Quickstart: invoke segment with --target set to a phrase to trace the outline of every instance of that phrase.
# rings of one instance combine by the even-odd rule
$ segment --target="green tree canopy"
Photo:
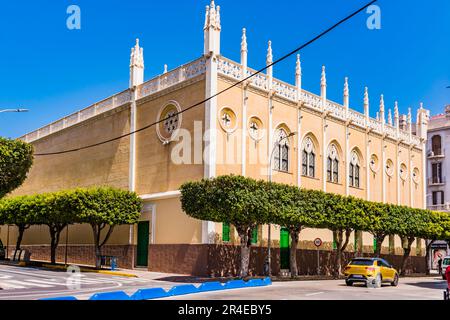
[[[197,219],[209,221],[230,223],[234,225],[240,238],[241,248],[241,276],[246,277],[248,273],[251,239],[251,232],[259,224],[270,223],[269,218],[275,207],[269,202],[269,196],[271,191],[266,182],[238,176],[229,175],[207,180],[206,179],[196,182],[190,182],[186,183],[181,186],[181,199],[182,209],[190,216]]]
[[[4,197],[4,196],[20,186],[26,178],[27,174],[33,163],[33,146],[20,140],[14,140],[2,138],[0,136],[0,198]]]

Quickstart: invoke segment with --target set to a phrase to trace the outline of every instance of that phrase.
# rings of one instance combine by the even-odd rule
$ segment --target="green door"
[[[289,240],[290,238],[288,229],[284,228],[282,228],[280,232],[280,268],[283,269],[289,269],[290,267],[289,254],[290,256],[289,249]]]
[[[148,266],[148,257],[149,235],[149,221],[142,221],[138,223],[138,229],[137,250],[137,266]]]

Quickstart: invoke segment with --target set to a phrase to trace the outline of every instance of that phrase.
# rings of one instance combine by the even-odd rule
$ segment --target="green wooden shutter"
[[[229,242],[230,240],[230,224],[228,223],[223,223],[222,234],[222,241],[225,242]]]
[[[252,237],[251,242],[252,244],[256,244],[258,241],[258,227],[255,227],[252,231]]]
[[[377,244],[376,237],[374,237],[373,240],[373,247],[374,253],[377,249]]]

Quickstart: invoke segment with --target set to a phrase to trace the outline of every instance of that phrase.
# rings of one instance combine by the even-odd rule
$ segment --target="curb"
[[[138,276],[134,274],[123,272],[118,271],[102,270],[91,269],[82,267],[80,267],[80,271],[82,272],[89,273],[95,273],[111,275],[118,276],[134,278],[138,278]],[[55,265],[46,264],[42,264],[41,267],[46,269],[67,270],[67,266]]]

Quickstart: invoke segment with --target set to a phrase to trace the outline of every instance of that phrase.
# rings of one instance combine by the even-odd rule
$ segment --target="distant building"
[[[445,107],[445,113],[431,117],[428,128],[427,157],[427,207],[432,210],[450,212],[450,181],[447,180],[450,178],[450,104]],[[431,255],[433,268],[437,268],[437,260],[438,256],[444,254],[449,249],[447,242],[439,241],[434,244],[432,249],[433,251]]]
[[[425,173],[428,112],[421,105],[414,124],[411,108],[406,116],[400,116],[397,103],[393,113],[385,105],[383,96],[376,99],[378,103],[370,105],[368,89],[350,103],[349,79],[343,79],[343,104],[327,99],[327,80],[325,66],[317,74],[319,96],[303,89],[300,55],[292,69],[293,85],[274,78],[272,45],[269,41],[266,57],[268,68],[242,84],[235,84],[256,71],[248,66],[247,33],[243,30],[240,49],[241,62],[234,62],[221,55],[221,34],[220,9],[213,2],[207,7],[204,29],[204,50],[196,60],[168,71],[145,82],[143,50],[138,42],[132,50],[130,66],[130,87],[113,96],[26,135],[21,138],[33,144],[37,153],[50,153],[89,145],[123,135],[122,139],[74,152],[37,157],[26,182],[14,194],[28,194],[94,185],[107,185],[136,191],[145,205],[139,225],[117,228],[105,249],[106,253],[118,255],[120,265],[126,267],[145,266],[154,271],[206,274],[231,268],[223,259],[222,244],[237,244],[235,228],[226,224],[194,220],[181,210],[179,187],[183,182],[229,174],[237,174],[259,179],[273,177],[273,181],[357,197],[373,201],[425,208],[426,185]],[[76,225],[70,227],[68,245],[69,261],[93,262],[92,237],[89,226]],[[33,227],[25,233],[24,246],[32,251],[32,258],[48,259],[49,243],[46,227]],[[324,241],[323,250],[333,250],[333,233],[328,230],[305,229],[300,236],[300,248],[315,249],[313,240],[319,236]],[[373,235],[359,232],[351,235],[350,250],[373,252]],[[272,243],[286,253],[289,246],[289,233],[281,226],[271,226]],[[260,254],[265,252],[268,240],[268,226],[261,226],[254,230],[252,241]],[[383,245],[383,253],[401,253],[401,240],[390,236]],[[218,93],[231,85],[235,87],[184,113],[180,111]],[[417,238],[412,255],[422,252],[424,241]],[[282,268],[289,268],[289,257],[283,253],[279,260]],[[157,125],[128,136],[129,132],[147,126],[157,121]],[[369,108],[377,108],[377,120],[369,116]],[[360,105],[364,114],[351,109],[350,105]],[[0,234],[4,244],[6,233],[3,226]],[[15,240],[15,232],[12,228],[10,238]]]

